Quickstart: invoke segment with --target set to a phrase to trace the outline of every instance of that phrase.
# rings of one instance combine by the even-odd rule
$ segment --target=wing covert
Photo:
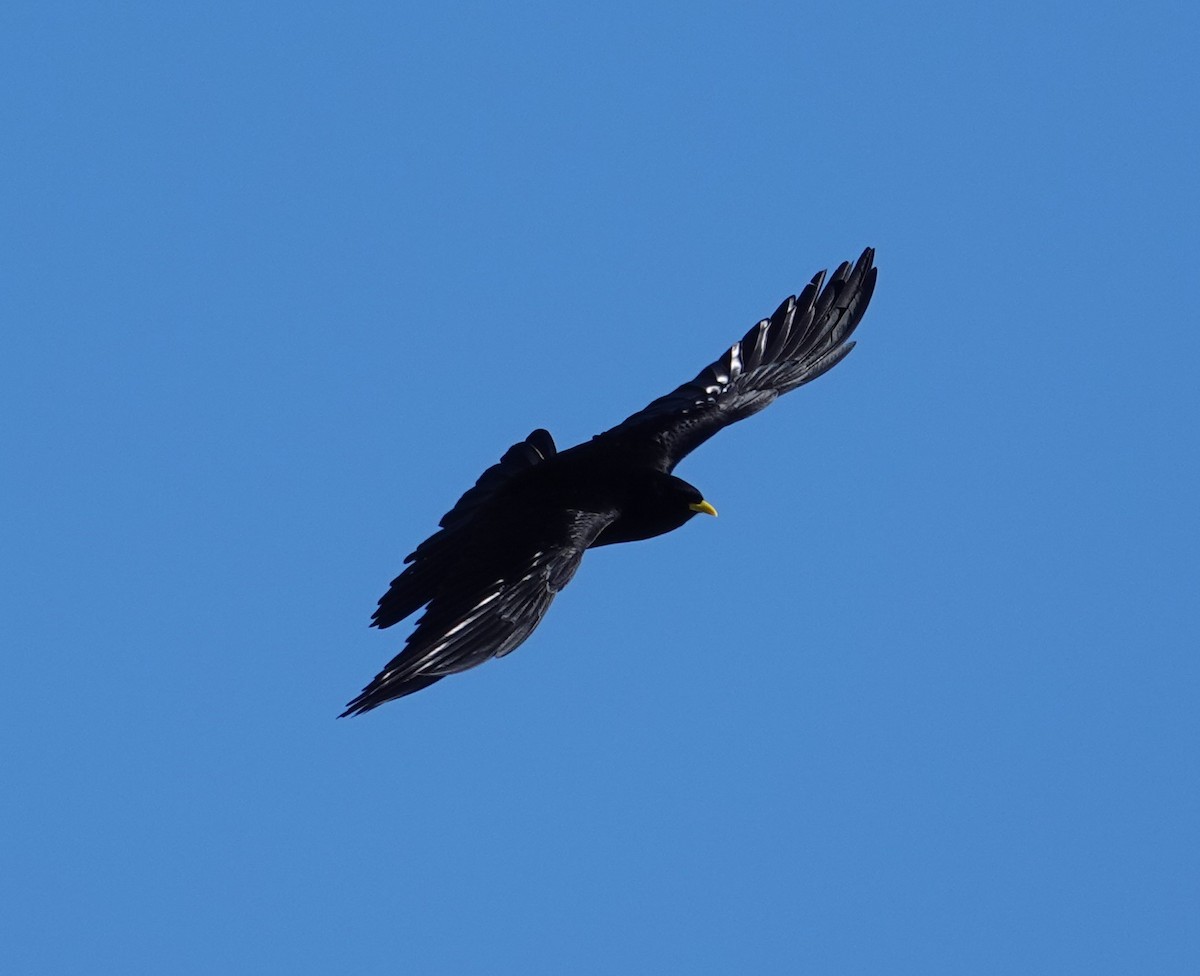
[[[406,569],[392,581],[373,614],[371,626],[382,629],[391,626],[415,612],[432,599],[439,581],[459,556],[467,527],[491,498],[516,477],[556,454],[556,448],[550,432],[539,428],[506,451],[499,462],[486,469],[476,482],[440,520],[439,529],[405,558]]]

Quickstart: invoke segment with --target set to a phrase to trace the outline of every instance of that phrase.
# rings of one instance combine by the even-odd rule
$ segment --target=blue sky
[[[961,4],[752,5],[22,4],[0,13],[2,267],[0,393],[4,777],[1,964],[19,973],[941,973],[1195,973],[1200,965],[1198,501],[1198,133],[1195,5]],[[722,511],[659,540],[592,553],[533,638],[513,655],[350,722],[333,718],[404,639],[365,627],[377,596],[445,510],[507,446],[542,425],[567,445],[607,427],[693,374],[810,276],[875,245],[881,280],[854,354],[830,374],[708,443],[678,470]]]

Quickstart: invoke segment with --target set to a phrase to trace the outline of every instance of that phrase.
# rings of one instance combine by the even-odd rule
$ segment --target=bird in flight
[[[406,567],[378,602],[371,625],[386,629],[425,607],[404,648],[347,706],[341,717],[362,713],[514,650],[532,634],[558,592],[573,578],[587,548],[652,538],[680,527],[698,513],[717,514],[698,489],[670,473],[685,456],[724,427],[760,411],[779,396],[822,375],[843,359],[855,345],[849,339],[867,308],[875,285],[874,250],[868,247],[855,263],[841,263],[826,284],[823,271],[697,376],[591,440],[558,453],[548,431],[537,429],[488,469],[441,520],[437,531],[405,559]]]

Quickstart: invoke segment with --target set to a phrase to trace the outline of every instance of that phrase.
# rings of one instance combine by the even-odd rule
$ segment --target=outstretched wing
[[[550,531],[530,532],[524,519],[502,523],[492,512],[474,526],[459,555],[440,580],[436,592],[403,649],[347,707],[342,717],[362,713],[390,700],[418,691],[448,675],[466,670],[492,658],[506,655],[526,640],[540,622],[556,594],[572,579],[586,549],[616,514],[560,512],[557,526]]]
[[[766,408],[777,397],[820,376],[841,361],[855,345],[848,340],[864,314],[875,286],[874,248],[867,248],[854,265],[843,262],[822,288],[826,272],[819,272],[798,296],[787,298],[770,318],[762,320],[722,356],[692,379],[596,438],[668,473],[681,459],[722,428]]]

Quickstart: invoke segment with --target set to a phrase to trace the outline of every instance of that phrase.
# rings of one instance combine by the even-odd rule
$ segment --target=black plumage
[[[697,376],[591,440],[559,453],[549,432],[539,429],[508,450],[440,521],[440,529],[405,559],[406,567],[379,601],[371,625],[384,629],[425,608],[405,647],[347,707],[344,716],[363,712],[517,648],[538,625],[556,594],[572,579],[587,548],[648,538],[676,529],[698,513],[717,514],[696,488],[670,474],[680,460],[720,429],[761,410],[779,396],[818,377],[842,360],[855,345],[848,340],[865,312],[875,286],[874,250],[867,248],[855,264],[843,263],[824,284],[824,271]]]

